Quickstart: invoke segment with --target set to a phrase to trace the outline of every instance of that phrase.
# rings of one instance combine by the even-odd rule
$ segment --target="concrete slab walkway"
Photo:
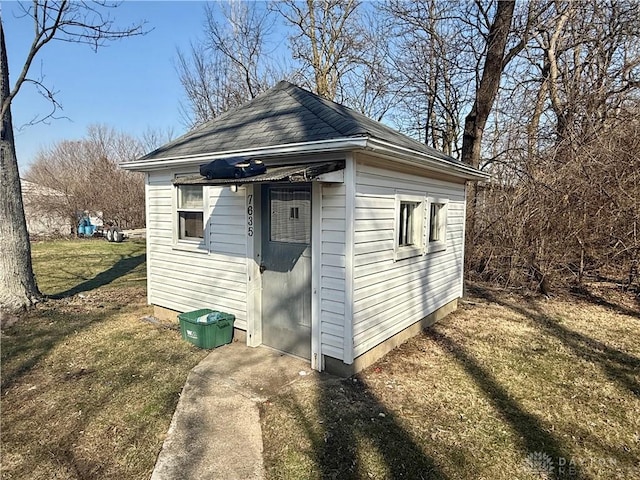
[[[150,480],[226,479],[233,480],[264,479],[262,436],[259,415],[258,404],[300,378],[300,372],[311,373],[308,362],[264,347],[250,348],[238,341],[214,350],[189,373],[164,443]]]

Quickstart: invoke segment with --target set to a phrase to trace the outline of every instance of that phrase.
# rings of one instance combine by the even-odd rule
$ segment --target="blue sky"
[[[179,106],[184,94],[174,67],[176,47],[185,49],[203,30],[203,2],[187,1],[126,1],[112,12],[119,24],[129,24],[143,20],[154,30],[145,36],[135,37],[111,43],[95,52],[89,46],[53,41],[44,47],[32,65],[29,76],[36,78],[44,77],[44,84],[58,93],[55,98],[64,106],[60,114],[70,119],[52,120],[48,123],[20,128],[36,116],[46,114],[51,108],[31,85],[25,84],[12,105],[18,160],[21,172],[24,172],[41,147],[66,139],[78,139],[84,136],[88,125],[102,123],[139,137],[148,127],[164,130],[173,126],[175,136],[186,131],[180,117]],[[19,11],[18,3],[3,1],[1,7],[9,64],[10,80],[12,85],[20,71],[33,36],[33,27],[31,18],[16,18]]]

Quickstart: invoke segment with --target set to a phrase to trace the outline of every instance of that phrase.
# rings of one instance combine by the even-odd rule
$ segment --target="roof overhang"
[[[365,149],[375,155],[397,162],[411,165],[423,169],[471,181],[485,181],[490,178],[490,174],[483,172],[464,163],[453,160],[449,161],[429,155],[428,153],[416,151],[374,138],[370,138]]]
[[[329,173],[338,171],[344,169],[344,161],[333,161],[331,162],[324,162],[304,163],[288,166],[267,167],[267,171],[262,174],[241,178],[230,178],[208,179],[199,175],[177,177],[173,182],[174,185],[199,185],[206,186],[239,185],[272,182],[276,182],[299,183],[313,181],[323,181],[323,176]]]
[[[177,166],[195,166],[212,161],[219,158],[225,158],[235,156],[240,156],[250,158],[260,158],[277,157],[323,153],[330,152],[351,151],[364,148],[367,142],[367,137],[346,137],[342,138],[310,142],[270,146],[251,149],[233,150],[195,155],[175,157],[166,157],[149,160],[143,159],[119,164],[122,168],[127,170],[150,171],[169,168]]]
[[[490,175],[463,163],[454,160],[448,161],[430,154],[400,146],[371,137],[346,137],[342,138],[310,142],[279,145],[250,149],[234,150],[178,157],[168,157],[128,162],[120,164],[121,168],[128,170],[149,171],[166,169],[174,167],[191,167],[212,161],[216,159],[237,156],[260,159],[329,153],[365,151],[392,161],[411,165],[423,170],[427,170],[470,181],[488,180]],[[239,182],[228,182],[237,184]]]

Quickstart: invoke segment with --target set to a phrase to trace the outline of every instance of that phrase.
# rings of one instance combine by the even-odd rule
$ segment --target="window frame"
[[[394,237],[394,261],[421,256],[424,254],[425,238],[425,196],[410,194],[403,194],[397,193],[395,197]],[[417,204],[412,211],[411,220],[412,224],[412,235],[414,243],[407,245],[401,245],[400,242],[402,205],[408,203]]]
[[[181,187],[187,187],[191,185],[173,185],[172,206],[173,245],[173,249],[202,252],[207,253],[208,223],[205,213],[208,211],[208,190],[206,186],[199,186],[202,190],[202,203],[201,208],[184,208],[180,206],[180,199]],[[193,212],[202,214],[202,222],[203,228],[202,237],[181,237],[181,212]],[[176,179],[184,176],[193,175],[192,173],[181,173],[174,176]]]
[[[425,251],[427,254],[436,252],[445,251],[447,247],[447,243],[446,238],[447,234],[448,214],[448,206],[449,200],[445,198],[428,197],[426,204],[426,232]],[[431,240],[431,231],[433,219],[431,212],[432,210],[432,205],[441,205],[441,207],[438,211],[437,215],[439,224],[439,234],[437,240]]]

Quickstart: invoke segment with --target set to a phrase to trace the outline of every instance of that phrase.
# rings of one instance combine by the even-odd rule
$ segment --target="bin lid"
[[[235,315],[210,309],[201,309],[195,311],[182,313],[178,315],[179,319],[194,324],[213,324],[225,320],[233,322],[235,319]]]
[[[220,312],[216,311],[212,311],[212,312],[202,315],[196,318],[196,323],[205,324],[209,324],[216,323],[221,320],[225,319],[225,315]]]

